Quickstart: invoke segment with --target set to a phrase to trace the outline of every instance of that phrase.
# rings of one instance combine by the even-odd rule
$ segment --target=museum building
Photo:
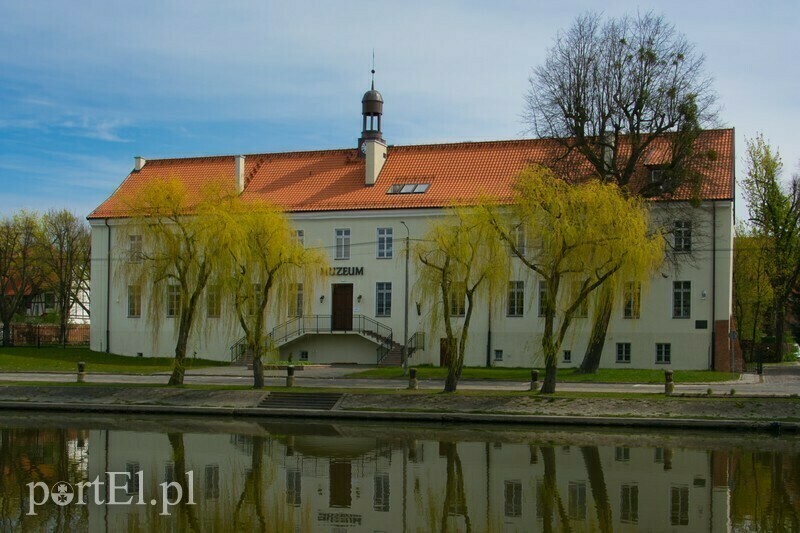
[[[172,356],[178,320],[165,320],[156,334],[147,324],[147,287],[127,285],[118,272],[139,248],[148,246],[132,227],[124,197],[159,180],[178,179],[191,195],[216,182],[229,181],[243,200],[266,200],[286,211],[303,245],[327,250],[330,268],[323,285],[299,290],[286,308],[273,310],[267,329],[280,358],[325,363],[398,364],[404,346],[412,364],[442,364],[447,359],[442,328],[431,331],[431,309],[426,309],[414,287],[417,267],[413,255],[407,260],[407,246],[423,236],[430,222],[446,215],[453,204],[469,205],[489,196],[506,205],[512,200],[514,179],[524,167],[558,160],[564,144],[553,138],[402,146],[387,145],[382,132],[383,98],[373,87],[362,97],[362,132],[356,147],[346,149],[149,160],[136,156],[134,168],[117,190],[88,216],[92,231],[92,294],[91,349],[133,356]],[[698,194],[689,184],[651,198],[651,216],[670,229],[664,264],[644,287],[633,281],[617,296],[600,367],[707,369],[741,368],[732,325],[732,264],[735,170],[733,129],[702,131],[694,148],[715,154],[698,170],[703,176]],[[512,278],[504,301],[479,304],[472,317],[465,364],[471,366],[542,367],[541,345],[543,284],[514,258]],[[187,355],[220,360],[238,359],[242,354],[242,331],[223,323],[209,296],[202,304]],[[658,184],[661,169],[669,161],[670,143],[664,138],[654,140],[629,185],[635,190]],[[574,320],[559,357],[559,367],[580,366],[592,324],[592,306]],[[451,303],[455,322],[462,320],[463,304]],[[168,319],[175,305],[165,305]]]

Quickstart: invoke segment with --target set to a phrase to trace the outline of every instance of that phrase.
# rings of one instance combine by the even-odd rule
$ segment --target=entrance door
[[[333,291],[332,300],[332,330],[347,331],[352,330],[353,314],[353,284],[335,284],[331,286]]]

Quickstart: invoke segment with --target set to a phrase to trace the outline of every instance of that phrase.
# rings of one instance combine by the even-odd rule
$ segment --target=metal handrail
[[[393,348],[393,333],[390,327],[364,315],[353,315],[351,327],[346,329],[334,328],[332,315],[304,315],[298,317],[294,317],[277,326],[267,335],[266,344],[279,345],[283,343],[288,339],[310,333],[353,332],[374,337],[379,344],[378,351],[378,362]],[[235,361],[242,357],[246,350],[246,338],[242,336],[231,348],[231,360]]]

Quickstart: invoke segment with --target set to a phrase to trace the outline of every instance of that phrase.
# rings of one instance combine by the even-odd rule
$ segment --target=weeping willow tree
[[[198,305],[209,280],[221,265],[221,256],[218,244],[219,228],[214,225],[210,215],[227,201],[226,190],[210,187],[198,194],[190,194],[180,181],[172,179],[155,181],[147,187],[125,198],[131,217],[127,232],[119,232],[117,242],[120,249],[124,250],[122,266],[117,272],[123,279],[129,290],[129,313],[134,312],[138,315],[143,295],[147,294],[147,323],[152,329],[153,342],[157,342],[160,329],[166,322],[177,322],[173,369],[168,385],[182,385],[184,380],[187,346],[197,319]]]
[[[485,217],[475,209],[455,208],[447,216],[431,223],[424,237],[415,247],[414,254],[420,263],[416,290],[431,312],[431,329],[444,326],[448,371],[444,392],[455,392],[463,368],[470,324],[477,302],[478,295],[482,293],[490,304],[498,299],[494,297],[505,294],[509,277],[508,254]]]
[[[514,186],[515,196],[508,212],[503,213],[491,206],[483,208],[486,219],[519,260],[545,284],[545,296],[541,303],[544,319],[541,347],[545,363],[545,376],[542,393],[554,393],[556,384],[557,356],[573,319],[593,292],[604,285],[632,279],[647,279],[663,260],[663,237],[650,233],[648,209],[642,200],[625,196],[617,186],[594,181],[573,185],[555,177],[551,170],[541,167],[531,167],[520,173]]]
[[[243,202],[237,197],[211,215],[215,226],[220,228],[217,245],[223,249],[221,274],[214,282],[223,297],[231,299],[233,316],[244,332],[247,350],[253,357],[254,388],[264,387],[263,354],[273,347],[266,325],[268,316],[281,317],[289,298],[296,298],[301,283],[304,306],[310,305],[314,287],[324,275],[327,265],[326,256],[318,250],[308,249],[296,238],[294,230],[285,214],[277,208],[265,202]]]

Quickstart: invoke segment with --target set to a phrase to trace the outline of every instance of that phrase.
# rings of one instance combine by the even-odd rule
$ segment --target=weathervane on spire
[[[375,64],[375,54],[374,49],[373,47],[372,54],[372,67],[371,72],[372,78],[371,89],[374,90],[374,84]]]

